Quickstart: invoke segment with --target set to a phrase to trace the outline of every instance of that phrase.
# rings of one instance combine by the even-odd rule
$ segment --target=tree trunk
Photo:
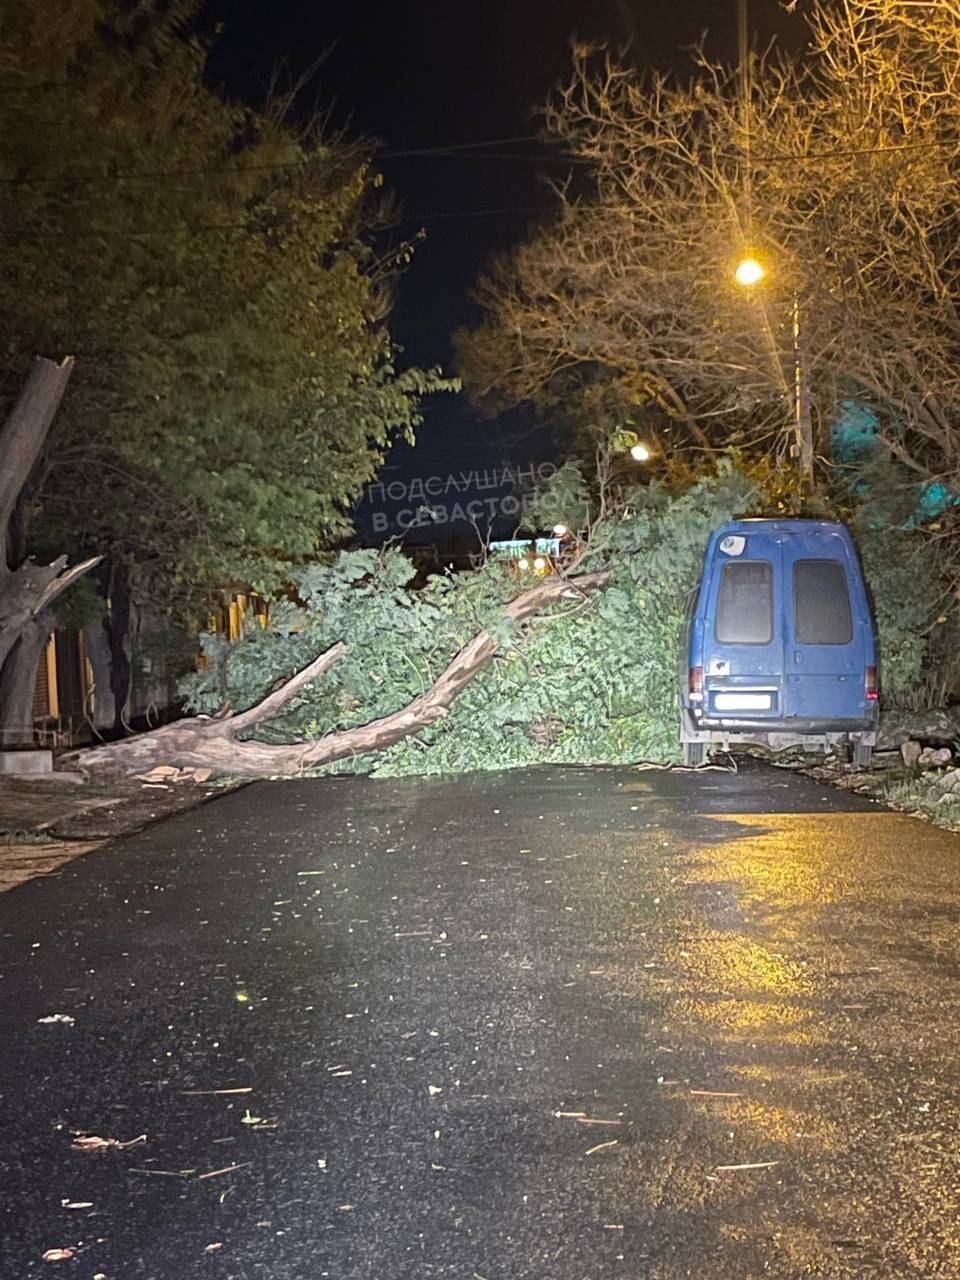
[[[30,747],[33,743],[33,702],[39,664],[55,624],[55,618],[50,610],[44,610],[31,619],[21,631],[19,636],[0,672],[0,747]]]
[[[332,666],[347,650],[341,640],[251,709],[222,719],[203,717],[181,721],[133,738],[71,754],[65,762],[80,769],[135,773],[161,764],[209,768],[226,773],[257,775],[295,774],[349,757],[382,750],[445,718],[453,702],[498,651],[499,641],[488,630],[482,630],[456,655],[432,686],[399,710],[352,729],[337,731],[317,741],[275,745],[240,739],[238,735],[279,713],[290,698]],[[504,617],[517,624],[564,600],[579,600],[608,581],[609,572],[596,572],[567,579],[556,577],[545,579],[518,596],[505,607]]]
[[[0,543],[3,567],[7,569],[7,530],[18,500],[42,449],[73,368],[73,357],[67,357],[60,364],[42,357],[36,357],[19,397],[0,431]]]
[[[65,588],[99,561],[97,556],[67,570],[65,555],[42,567],[30,560],[18,565],[12,558],[11,526],[18,517],[18,503],[42,449],[73,368],[72,356],[59,363],[37,356],[18,399],[0,430],[0,685],[2,689],[0,729],[12,722],[13,711],[7,709],[10,698],[17,704],[16,716],[22,715],[27,703],[27,688],[31,702],[36,663],[30,673],[28,668],[38,632],[34,625]],[[20,636],[27,640],[18,657]]]
[[[127,708],[131,690],[130,629],[130,604],[129,581],[125,566],[114,561],[110,567],[107,597],[109,608],[102,624],[107,636],[110,652],[110,686],[114,707],[114,732],[120,736],[126,731]]]

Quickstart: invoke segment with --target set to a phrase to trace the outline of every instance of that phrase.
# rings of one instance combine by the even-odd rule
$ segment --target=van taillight
[[[877,668],[874,666],[867,666],[865,674],[865,691],[866,699],[872,701],[877,701],[879,695],[877,677]]]
[[[691,703],[703,701],[703,670],[702,666],[689,667],[689,700]]]

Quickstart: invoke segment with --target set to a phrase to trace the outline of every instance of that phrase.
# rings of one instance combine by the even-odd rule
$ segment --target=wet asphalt
[[[46,1275],[113,1280],[314,1280],[607,1280],[960,1277],[960,838],[785,772],[753,765],[739,774],[556,768],[434,781],[323,780],[257,784],[123,840],[0,897],[0,1278]],[[110,1143],[102,1150],[79,1149],[78,1134]],[[44,1263],[49,1249],[76,1252]]]

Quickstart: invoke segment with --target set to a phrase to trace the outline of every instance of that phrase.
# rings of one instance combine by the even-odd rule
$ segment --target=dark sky
[[[254,100],[279,61],[296,76],[326,55],[316,78],[320,100],[332,105],[336,121],[382,144],[381,169],[399,200],[408,234],[422,226],[427,234],[401,284],[391,326],[410,363],[451,365],[450,334],[472,317],[467,290],[492,254],[522,238],[533,209],[550,208],[542,173],[556,169],[537,142],[503,142],[458,154],[390,157],[389,153],[520,137],[537,132],[536,109],[568,70],[570,36],[604,40],[638,66],[685,67],[685,50],[709,29],[711,52],[732,59],[737,48],[737,0],[422,0],[384,4],[291,0],[208,0],[207,15],[224,24],[211,61],[212,77],[234,95]],[[520,413],[494,424],[477,418],[462,397],[441,397],[431,403],[415,450],[396,448],[387,478],[434,474],[551,456],[554,447],[545,433],[529,435],[530,415]],[[750,0],[749,25],[765,40],[774,34],[796,41],[801,24],[787,18],[777,0]]]

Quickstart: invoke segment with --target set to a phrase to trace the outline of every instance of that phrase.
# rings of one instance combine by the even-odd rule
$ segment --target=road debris
[[[216,1096],[248,1094],[254,1091],[252,1086],[241,1087],[208,1089],[185,1090],[181,1091],[183,1096]]]
[[[60,1013],[56,1013],[37,1019],[38,1024],[60,1024],[75,1025],[75,1019],[70,1015]]]
[[[68,1260],[74,1257],[77,1252],[76,1247],[68,1247],[51,1248],[46,1250],[42,1256],[42,1260],[47,1263],[51,1263]]]
[[[197,1180],[204,1180],[212,1178],[250,1166],[253,1161],[247,1161],[238,1163],[198,1175]]]
[[[765,1169],[774,1167],[782,1163],[778,1160],[773,1161],[745,1163],[737,1164],[716,1166],[716,1172],[729,1172],[755,1170]]]
[[[587,1150],[584,1154],[588,1156],[605,1149],[618,1145],[618,1140],[611,1140],[597,1145]]]
[[[147,1141],[147,1135],[143,1134],[131,1140],[125,1141],[120,1141],[114,1138],[106,1138],[81,1132],[75,1135],[71,1145],[73,1149],[89,1152],[102,1151],[112,1148],[123,1149],[138,1145]]]

